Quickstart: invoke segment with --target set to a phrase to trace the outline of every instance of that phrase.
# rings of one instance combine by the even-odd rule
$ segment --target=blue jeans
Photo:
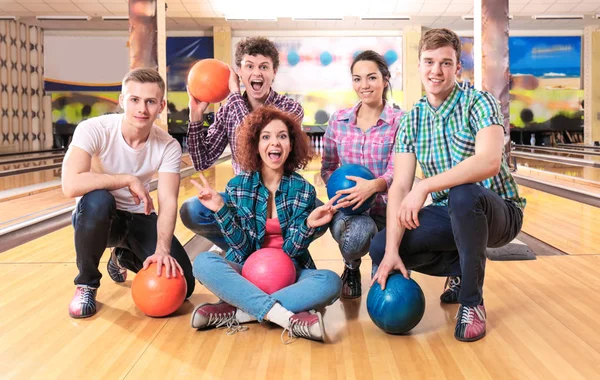
[[[428,206],[420,210],[418,215],[420,226],[412,230],[405,230],[399,249],[399,254],[408,269],[434,276],[462,276],[459,303],[468,306],[478,306],[483,300],[483,288],[487,247],[500,247],[512,241],[522,229],[523,212],[511,202],[506,201],[494,192],[476,184],[465,184],[450,189],[448,206]],[[386,231],[384,228],[371,242],[370,253],[375,271],[384,257],[386,241]]]
[[[116,209],[116,203],[112,194],[106,190],[96,190],[84,195],[79,202],[72,218],[72,222],[75,232],[75,239],[76,260],[79,273],[75,279],[75,285],[87,285],[98,289],[102,275],[98,268],[104,250],[108,247],[117,247],[117,255],[122,266],[136,273],[143,267],[144,260],[155,253],[157,238],[157,215],[153,213],[149,215],[132,213]],[[187,298],[194,292],[195,284],[190,259],[177,238],[172,237],[170,254],[179,264],[183,269],[187,284]]]
[[[219,226],[215,219],[213,212],[207,208],[199,201],[197,197],[193,197],[186,200],[182,205],[180,209],[180,216],[183,223],[186,227],[196,234],[205,238],[226,252],[229,248],[229,246],[224,238]],[[317,230],[313,239],[314,240],[320,237],[326,232],[327,228],[324,227]],[[223,198],[226,203],[229,196],[224,192],[219,193]],[[316,199],[316,208],[324,204],[318,199]]]
[[[374,218],[367,214],[355,215],[347,215],[341,212],[334,213],[334,215],[330,224],[330,231],[335,241],[337,242],[346,266],[352,269],[360,268],[361,258],[368,253],[371,241],[379,231],[385,227],[385,216],[378,216]]]
[[[229,247],[222,233],[218,224],[215,219],[213,212],[204,206],[197,197],[193,197],[186,200],[182,205],[180,209],[180,216],[183,223],[186,227],[196,234],[205,238],[226,252],[229,248]],[[226,192],[218,193],[222,196],[224,201],[227,202],[228,196]]]
[[[194,261],[193,268],[194,275],[205,287],[222,300],[238,308],[262,321],[268,312],[277,301],[285,308],[294,313],[321,308],[332,304],[339,298],[341,287],[341,281],[338,275],[331,270],[302,269],[296,266],[297,279],[295,283],[270,295],[261,290],[241,275],[242,265],[231,262],[212,252],[205,252],[198,255]]]

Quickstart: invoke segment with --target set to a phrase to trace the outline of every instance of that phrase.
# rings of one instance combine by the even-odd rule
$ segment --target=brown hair
[[[377,65],[379,70],[382,75],[384,83],[388,84],[384,88],[382,96],[383,101],[385,101],[387,97],[387,92],[391,89],[391,85],[390,81],[391,75],[389,68],[384,58],[379,54],[372,50],[366,50],[357,55],[354,59],[351,65],[350,71],[353,72],[353,69],[356,63],[360,61],[369,61],[373,62]]]
[[[271,58],[273,65],[273,69],[277,71],[279,64],[279,53],[274,43],[265,37],[250,37],[241,41],[236,45],[235,58],[235,63],[237,67],[241,67],[241,62],[245,54],[252,56],[262,55]]]
[[[439,28],[435,29],[431,29],[425,32],[422,36],[419,43],[418,50],[418,56],[420,60],[422,50],[433,50],[447,46],[451,46],[455,50],[456,54],[457,62],[460,62],[461,50],[461,41],[457,34],[451,30],[444,28]]]
[[[122,85],[125,86],[127,82],[132,81],[140,83],[157,83],[164,96],[165,90],[165,83],[163,79],[160,75],[155,69],[147,68],[140,68],[129,71],[122,80]]]
[[[271,122],[275,120],[280,120],[287,126],[291,145],[291,151],[284,165],[284,172],[290,173],[298,169],[303,169],[312,158],[314,154],[308,137],[302,130],[300,123],[290,114],[273,107],[267,106],[262,106],[248,115],[243,122],[238,128],[236,134],[236,158],[243,171],[259,171],[262,167],[262,161],[258,152],[258,144],[261,131]]]

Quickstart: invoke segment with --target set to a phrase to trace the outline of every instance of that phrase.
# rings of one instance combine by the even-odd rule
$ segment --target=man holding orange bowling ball
[[[237,44],[235,55],[236,70],[230,68],[229,85],[230,93],[224,105],[219,108],[213,124],[207,128],[203,127],[204,115],[209,103],[196,99],[188,89],[190,113],[187,140],[190,155],[196,170],[201,171],[211,167],[218,159],[229,143],[232,152],[233,166],[236,175],[241,172],[236,160],[236,148],[235,134],[238,127],[249,113],[264,105],[272,106],[290,114],[301,123],[304,115],[303,107],[292,99],[277,93],[271,87],[279,66],[279,53],[274,43],[264,37],[250,37]],[[186,227],[209,240],[222,250],[227,250],[228,246],[224,239],[212,213],[198,201],[196,196],[185,201],[180,210],[181,219]],[[240,88],[240,78],[246,90],[242,95]],[[225,197],[225,193],[220,194]]]

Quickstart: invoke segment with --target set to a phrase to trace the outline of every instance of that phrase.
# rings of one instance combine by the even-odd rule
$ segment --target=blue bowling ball
[[[371,288],[367,297],[367,310],[370,317],[375,324],[381,329],[390,334],[403,334],[414,328],[420,321],[424,315],[425,307],[425,297],[419,285],[412,279],[408,280],[398,273],[393,273],[388,278],[385,290],[382,291],[379,283],[375,283]]]
[[[361,165],[355,164],[346,164],[341,166],[332,173],[327,183],[327,192],[329,199],[333,198],[339,190],[343,190],[351,188],[355,186],[356,182],[346,178],[346,176],[354,176],[363,178],[368,180],[372,180],[376,178],[374,174],[367,168]],[[356,215],[361,214],[371,208],[375,200],[376,194],[374,194],[361,205],[358,209],[354,210],[350,207],[341,208],[340,211],[347,215]],[[336,203],[345,198],[347,195],[343,195]]]

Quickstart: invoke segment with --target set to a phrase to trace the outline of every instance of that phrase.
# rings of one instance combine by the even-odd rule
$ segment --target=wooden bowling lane
[[[597,292],[597,280],[591,283],[577,277],[581,270],[595,280],[591,268],[598,265],[598,257],[571,257],[561,256],[521,262],[488,262],[485,295],[488,318],[488,334],[482,341],[468,344],[453,339],[456,305],[441,305],[438,298],[445,279],[414,274],[414,278],[423,289],[427,302],[425,317],[409,335],[395,336],[385,334],[370,321],[365,304],[366,298],[338,301],[324,312],[324,318],[328,344],[299,340],[285,347],[280,341],[281,329],[275,325],[251,323],[248,331],[227,336],[225,329],[197,331],[189,327],[189,318],[195,304],[217,301],[216,297],[199,284],[194,294],[175,315],[165,318],[148,318],[136,309],[130,295],[132,273],[124,284],[111,283],[102,264],[104,279],[98,294],[99,313],[90,319],[75,320],[68,317],[67,309],[73,290],[71,279],[77,271],[73,263],[0,264],[0,293],[0,337],[3,343],[0,349],[0,372],[13,378],[77,378],[92,374],[102,378],[170,378],[180,376],[215,379],[239,377],[268,379],[333,378],[375,379],[380,378],[523,379],[550,378],[591,379],[600,375],[600,336],[596,319],[600,297]],[[319,267],[341,272],[342,260],[320,260],[321,249],[313,252]],[[369,259],[362,264],[363,289],[368,289]]]
[[[194,306],[204,302],[213,302],[218,299],[199,283],[192,296],[175,315],[164,318],[147,318],[134,306],[130,293],[133,272],[124,284],[112,283],[106,272],[106,253],[100,265],[103,278],[98,294],[98,314],[82,321],[69,318],[67,308],[74,291],[72,280],[76,274],[72,227],[66,227],[49,235],[0,254],[0,374],[10,378],[78,378],[82,377],[148,379],[171,377],[221,379],[241,377],[266,379],[335,378],[366,379],[422,379],[439,378],[462,379],[547,379],[551,378],[590,379],[600,377],[600,323],[595,316],[600,315],[600,281],[596,273],[600,256],[563,256],[541,257],[534,261],[488,262],[484,294],[488,318],[488,334],[483,340],[473,343],[460,343],[453,338],[457,305],[440,305],[439,298],[445,279],[413,273],[413,277],[423,289],[427,304],[424,318],[410,334],[403,336],[386,335],[371,322],[366,309],[371,263],[367,256],[361,265],[363,295],[361,299],[337,301],[323,313],[328,342],[324,344],[300,339],[285,347],[280,341],[281,328],[269,324],[250,323],[248,331],[227,336],[225,329],[197,331],[190,327],[189,319]],[[328,232],[311,245],[311,252],[319,268],[342,273],[343,265],[337,244]],[[232,175],[231,164],[227,162],[203,173],[212,185],[220,191]],[[187,179],[182,182],[178,204],[197,193]],[[178,221],[175,234],[184,242],[193,235]],[[317,169],[310,167],[303,173],[313,182]],[[317,185],[317,191],[322,193],[324,186]]]

